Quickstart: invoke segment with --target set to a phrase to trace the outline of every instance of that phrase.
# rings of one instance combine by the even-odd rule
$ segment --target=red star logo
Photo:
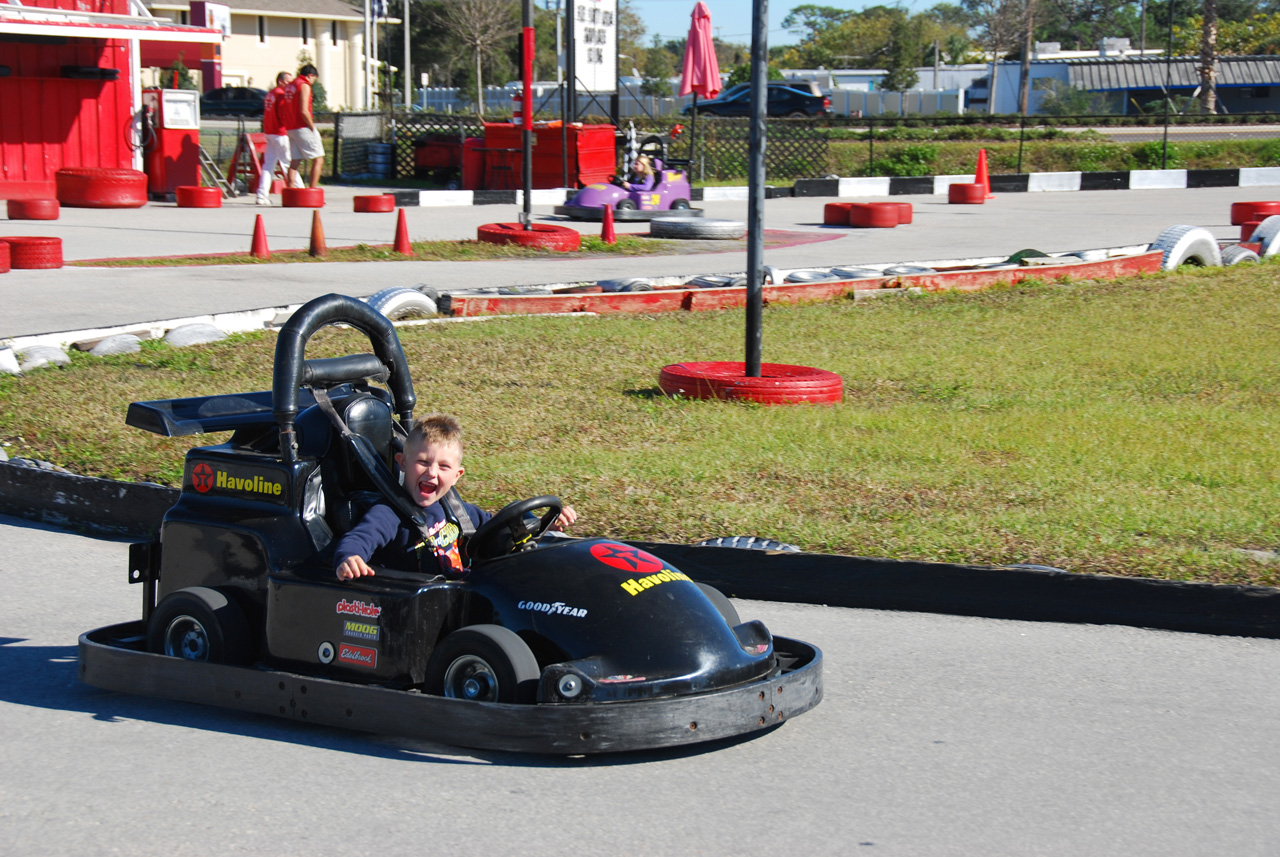
[[[630,573],[649,574],[663,571],[663,562],[653,555],[633,547],[614,543],[601,543],[591,546],[590,552],[594,558],[607,565]]]
[[[193,469],[192,474],[192,483],[196,490],[201,493],[205,493],[214,487],[214,472],[211,466],[207,463],[198,463]]]

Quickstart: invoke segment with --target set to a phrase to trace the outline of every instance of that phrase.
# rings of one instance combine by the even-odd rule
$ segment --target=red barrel
[[[60,205],[57,199],[12,199],[7,201],[7,214],[9,220],[58,220],[60,213]]]

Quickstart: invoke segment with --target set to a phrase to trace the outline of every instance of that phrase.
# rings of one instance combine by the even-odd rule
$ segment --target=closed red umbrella
[[[693,93],[690,163],[690,173],[692,177],[694,150],[696,145],[697,105],[698,95],[713,99],[721,90],[720,72],[713,42],[710,11],[704,2],[698,1],[691,14],[692,20],[683,61],[682,76],[679,96]]]

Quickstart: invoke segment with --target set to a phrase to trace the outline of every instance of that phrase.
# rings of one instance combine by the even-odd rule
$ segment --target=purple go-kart
[[[639,154],[647,156],[653,167],[654,179],[651,187],[638,188],[615,176],[607,183],[595,183],[587,186],[577,193],[571,201],[555,208],[555,213],[575,220],[602,221],[605,207],[613,209],[615,221],[647,221],[671,211],[683,216],[702,216],[702,210],[690,208],[691,188],[684,162],[667,161],[664,139],[655,135],[644,138],[639,148]]]

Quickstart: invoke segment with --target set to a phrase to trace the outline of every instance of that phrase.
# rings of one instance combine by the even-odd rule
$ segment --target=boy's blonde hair
[[[458,419],[453,414],[435,413],[416,420],[411,427],[405,441],[405,447],[415,444],[457,445],[460,455],[463,450],[462,428]]]

